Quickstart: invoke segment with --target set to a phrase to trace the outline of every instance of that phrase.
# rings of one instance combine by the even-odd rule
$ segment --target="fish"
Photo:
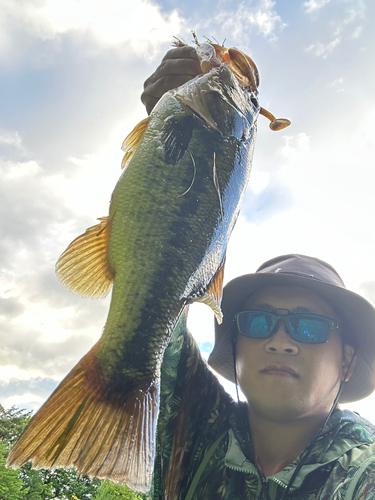
[[[219,322],[223,319],[220,307],[227,244],[239,214],[241,204],[249,179],[256,135],[258,113],[267,115],[274,131],[291,123],[285,119],[278,119],[260,107],[258,97],[259,73],[252,59],[238,49],[207,42],[196,46],[202,74],[164,95],[147,118],[139,123],[123,142],[123,171],[112,194],[109,214],[72,242],[59,258],[56,265],[57,276],[68,289],[84,297],[99,298],[113,290],[108,315],[101,338],[68,374],[33,418],[8,456],[7,466],[17,468],[31,460],[33,469],[74,467],[81,474],[126,484],[133,490],[147,492],[150,488],[155,456],[156,426],[159,408],[160,376],[163,355],[178,319],[191,302],[200,301],[210,306]]]

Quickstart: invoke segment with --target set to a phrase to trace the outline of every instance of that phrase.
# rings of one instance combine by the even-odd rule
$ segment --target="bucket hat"
[[[347,336],[357,347],[357,359],[353,373],[349,381],[345,383],[339,402],[344,403],[356,401],[366,397],[374,391],[375,387],[375,309],[367,300],[355,293],[347,290],[341,278],[332,266],[316,258],[295,254],[291,254],[274,258],[262,264],[256,272],[238,277],[229,282],[224,288],[222,301],[223,321],[220,326],[215,319],[215,346],[208,359],[209,365],[218,373],[234,383],[234,371],[232,349],[232,340],[234,324],[234,315],[241,310],[242,305],[251,294],[262,288],[272,286],[302,286],[317,293],[331,304],[337,312],[339,323],[344,324]]]

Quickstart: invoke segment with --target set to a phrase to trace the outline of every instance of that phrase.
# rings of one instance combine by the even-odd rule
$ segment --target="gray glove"
[[[195,49],[189,46],[182,46],[168,51],[155,71],[144,83],[144,90],[141,96],[141,101],[146,107],[147,112],[149,115],[160,98],[164,93],[185,83],[202,72]]]

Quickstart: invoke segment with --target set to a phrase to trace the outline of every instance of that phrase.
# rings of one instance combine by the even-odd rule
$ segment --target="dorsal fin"
[[[147,117],[137,124],[124,140],[121,148],[125,153],[121,164],[121,168],[125,168],[130,160],[140,141],[148,125],[149,117]]]
[[[194,298],[191,302],[201,302],[209,305],[212,309],[219,324],[223,323],[222,322],[223,316],[220,305],[221,305],[223,285],[224,267],[225,262],[224,260],[217,272],[208,288],[203,295]]]
[[[85,233],[76,238],[67,248],[59,258],[56,264],[56,273],[61,282],[71,291],[85,297],[98,298],[105,297],[110,291],[114,277],[109,268],[108,259],[108,242],[110,227],[110,217],[104,217],[99,219],[100,223],[87,229]]]

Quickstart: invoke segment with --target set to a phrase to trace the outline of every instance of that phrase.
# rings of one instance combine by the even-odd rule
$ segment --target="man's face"
[[[308,344],[296,342],[287,332],[284,321],[279,321],[273,335],[266,339],[251,339],[238,334],[237,343],[237,373],[239,384],[248,401],[251,412],[255,412],[260,416],[277,421],[293,420],[310,416],[324,415],[328,413],[338,392],[340,383],[346,372],[347,364],[343,359],[342,343],[337,329],[332,330],[328,343],[320,344]],[[262,289],[251,295],[241,310],[253,309],[262,309],[272,311],[276,309],[287,309],[291,312],[309,312],[326,316],[333,319],[338,319],[331,305],[316,293],[302,287],[286,286],[275,286]]]

